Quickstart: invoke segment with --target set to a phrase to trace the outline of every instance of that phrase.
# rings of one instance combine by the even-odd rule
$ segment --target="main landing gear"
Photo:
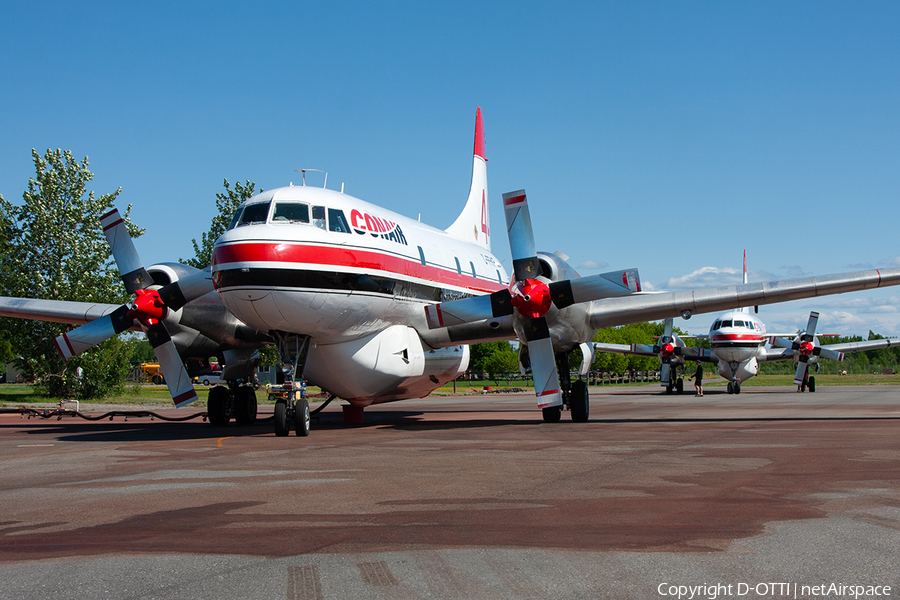
[[[252,385],[235,382],[229,382],[229,386],[217,385],[211,388],[209,392],[207,413],[209,422],[215,426],[225,426],[233,418],[238,425],[252,425],[256,421],[258,405],[254,389]]]
[[[587,383],[580,379],[573,382],[570,375],[568,353],[561,353],[556,355],[557,369],[559,376],[560,390],[562,395],[563,405],[542,409],[544,423],[555,423],[561,421],[561,412],[563,407],[570,411],[573,422],[580,423],[588,422],[589,416],[589,396]]]
[[[683,378],[679,376],[673,382],[670,378],[670,383],[666,386],[665,394],[674,394],[672,393],[682,394],[684,387],[684,382]]]
[[[729,382],[727,386],[727,394],[740,394],[741,390],[741,386],[740,382],[735,381],[733,382]]]

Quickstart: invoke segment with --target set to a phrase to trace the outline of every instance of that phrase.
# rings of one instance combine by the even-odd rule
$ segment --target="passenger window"
[[[309,213],[309,207],[307,204],[295,203],[276,203],[275,210],[273,216],[273,222],[278,223],[304,223],[308,224],[310,222]]]
[[[228,225],[228,230],[232,229],[237,226],[240,220],[243,210],[243,206],[239,206],[233,217],[229,226]]]
[[[328,209],[328,218],[329,230],[336,232],[350,233],[350,229],[343,212],[338,209]]]
[[[312,213],[313,225],[318,228],[325,230],[326,228],[326,221],[325,206],[312,206]]]
[[[246,205],[240,218],[239,224],[242,225],[265,223],[268,217],[270,202],[264,202],[262,203],[258,203]]]

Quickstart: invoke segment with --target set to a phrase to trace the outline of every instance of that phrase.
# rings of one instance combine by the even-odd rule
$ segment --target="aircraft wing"
[[[19,298],[7,297],[0,297],[0,316],[24,319],[28,319],[77,325],[85,324],[107,315],[118,309],[121,305],[111,304]]]
[[[590,326],[596,329],[695,314],[724,311],[740,306],[749,306],[769,304],[840,293],[865,290],[888,286],[900,285],[900,267],[887,269],[860,271],[841,274],[799,278],[778,281],[673,292],[644,294],[639,293],[594,301],[590,308]]]
[[[896,339],[879,339],[873,340],[822,345],[820,348],[842,353],[851,353],[900,346],[900,340]]]
[[[622,344],[600,343],[595,342],[593,345],[595,352],[607,352],[631,355],[649,356],[656,357],[659,353],[659,348],[651,344]]]
[[[792,360],[794,359],[794,352],[789,345],[787,348],[772,348],[768,347],[764,348],[766,354],[763,360],[766,362],[772,362]]]
[[[630,355],[634,355],[659,357],[659,347],[649,344],[617,344],[601,343],[595,342],[593,345],[595,352],[609,352]],[[716,362],[713,358],[710,349],[679,346],[674,348],[673,354],[682,358],[687,361]]]

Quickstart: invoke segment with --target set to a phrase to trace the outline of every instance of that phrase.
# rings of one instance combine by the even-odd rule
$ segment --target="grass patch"
[[[128,384],[123,395],[91,401],[84,403],[144,406],[172,406],[172,401],[166,386],[147,384]],[[36,392],[31,384],[0,384],[0,407],[12,407],[42,404],[59,404],[59,399],[51,398]],[[493,381],[456,381],[455,390],[453,383],[446,384],[432,393],[437,396],[461,395],[481,393],[487,385],[495,390],[507,388],[521,388],[530,392],[534,389],[529,382],[518,380],[502,381],[498,383]],[[843,376],[832,374],[818,374],[816,378],[816,386],[859,385],[900,385],[900,375],[854,374]],[[753,377],[741,386],[793,386],[793,374],[778,375],[762,375]],[[310,402],[320,402],[326,399],[321,389],[310,385],[307,389]],[[191,406],[205,407],[208,393],[206,386],[195,386],[200,400]],[[268,398],[265,386],[255,391],[259,404],[274,404]],[[724,379],[711,377],[703,382],[709,387],[723,387],[728,384]],[[647,385],[646,381],[632,384],[609,384],[601,387],[618,387]],[[691,389],[691,381],[685,381],[686,389]]]

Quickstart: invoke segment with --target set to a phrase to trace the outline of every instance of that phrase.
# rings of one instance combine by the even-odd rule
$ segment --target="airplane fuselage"
[[[267,191],[248,200],[239,208],[230,228],[216,242],[211,270],[216,290],[228,310],[248,325],[262,332],[283,332],[309,336],[312,343],[307,371],[310,380],[344,398],[361,404],[422,394],[421,385],[413,391],[407,378],[429,375],[428,368],[408,370],[411,351],[443,365],[453,361],[452,352],[465,359],[454,367],[461,372],[467,367],[468,348],[446,345],[446,330],[428,330],[424,305],[493,292],[507,286],[508,276],[495,256],[478,245],[459,240],[445,232],[334,190],[305,186],[291,186]],[[388,362],[396,359],[398,364],[395,376],[387,375],[384,381],[358,381],[354,378],[381,378]],[[339,374],[328,362],[350,361]],[[473,230],[473,242],[480,232]]]
[[[730,381],[742,382],[757,374],[759,370],[759,361],[765,357],[764,346],[767,340],[766,327],[755,315],[740,311],[729,311],[719,316],[712,324],[708,336],[711,352],[717,361],[719,374]]]

